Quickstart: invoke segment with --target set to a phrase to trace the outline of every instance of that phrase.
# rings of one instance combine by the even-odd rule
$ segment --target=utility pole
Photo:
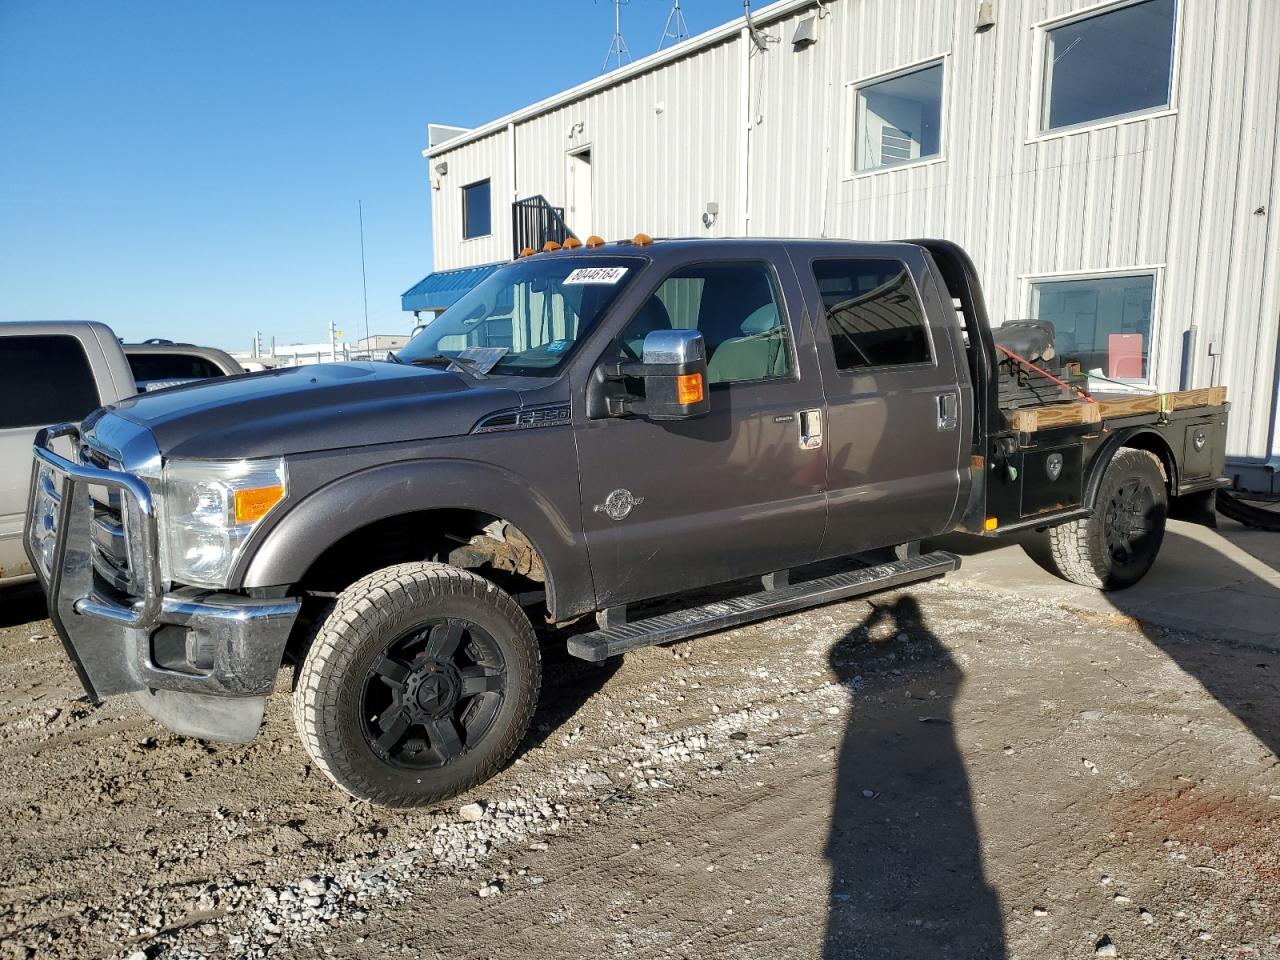
[[[660,51],[666,44],[669,39],[674,46],[690,36],[689,31],[681,7],[681,0],[674,0],[672,8],[668,16],[658,47]]]
[[[616,60],[615,67],[616,69],[633,60],[621,32],[620,19],[621,6],[630,0],[613,0],[615,19],[615,30],[601,72],[607,72],[610,68],[610,60]]]
[[[331,361],[337,361],[336,350],[336,324],[332,319],[329,323],[329,336],[331,352]]]

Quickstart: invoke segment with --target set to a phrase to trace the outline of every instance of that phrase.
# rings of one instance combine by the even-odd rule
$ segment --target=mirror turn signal
[[[676,375],[676,384],[677,400],[680,405],[688,406],[699,403],[703,400],[705,394],[704,389],[704,376],[700,373]]]

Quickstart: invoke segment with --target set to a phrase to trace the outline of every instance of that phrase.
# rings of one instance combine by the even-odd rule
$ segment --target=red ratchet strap
[[[1085,391],[1061,380],[1040,367],[1004,347],[997,344],[996,349],[1029,369],[1037,372],[1059,385],[1077,394],[1087,402],[1096,403],[1097,401]]]

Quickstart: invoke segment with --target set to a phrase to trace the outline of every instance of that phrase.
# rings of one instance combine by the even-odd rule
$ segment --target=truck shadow
[[[1133,618],[1145,637],[1244,725],[1269,751],[1273,763],[1280,754],[1280,586],[1275,557],[1280,555],[1280,535],[1246,531],[1245,538],[1233,537],[1233,543],[1208,533],[1192,538],[1170,527],[1161,554],[1147,579],[1131,588],[1102,595],[1115,610]],[[1248,656],[1223,656],[1221,644],[1231,645]],[[1243,554],[1231,555],[1230,545],[1243,549]],[[1240,539],[1247,539],[1254,549],[1240,545]]]
[[[903,595],[886,605],[873,606],[873,612],[832,648],[829,663],[843,685],[866,694],[856,696],[838,761],[834,807],[826,853],[832,874],[824,955],[829,960],[885,958],[967,958],[995,960],[1006,957],[1000,904],[985,875],[968,777],[953,727],[953,703],[963,684],[963,673],[927,625],[915,597]],[[911,671],[921,685],[908,696],[873,703],[877,673],[894,670],[901,661],[920,661]]]
[[[1183,523],[1171,523],[1154,567],[1141,582],[1127,589],[1103,593],[1059,580],[1050,568],[1044,537],[1031,534],[1015,539],[1024,554],[1047,572],[1015,573],[1017,593],[1097,612],[1117,612],[1131,618],[1149,642],[1168,657],[1241,722],[1274,755],[1280,755],[1280,641],[1280,535],[1244,528],[1230,520],[1220,520],[1219,532]],[[1005,542],[955,535],[929,543],[974,558],[974,565],[987,563],[980,556],[1007,546]],[[1220,643],[1230,644],[1250,655],[1222,657]],[[1000,580],[997,566],[981,578]],[[1240,663],[1251,660],[1254,667],[1242,675]]]
[[[0,629],[40,621],[48,618],[48,612],[43,591],[38,584],[33,582],[5,588],[0,587]]]
[[[528,732],[516,753],[515,759],[541,746],[577,715],[585,703],[601,689],[623,664],[620,656],[600,663],[590,663],[571,656],[566,651],[564,634],[553,634],[542,643],[543,682],[537,708]]]

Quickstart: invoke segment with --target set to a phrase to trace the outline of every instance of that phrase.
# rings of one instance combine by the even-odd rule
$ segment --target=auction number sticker
[[[616,284],[628,271],[628,267],[590,267],[588,268],[577,268],[572,271],[563,282],[564,285],[579,284]]]

